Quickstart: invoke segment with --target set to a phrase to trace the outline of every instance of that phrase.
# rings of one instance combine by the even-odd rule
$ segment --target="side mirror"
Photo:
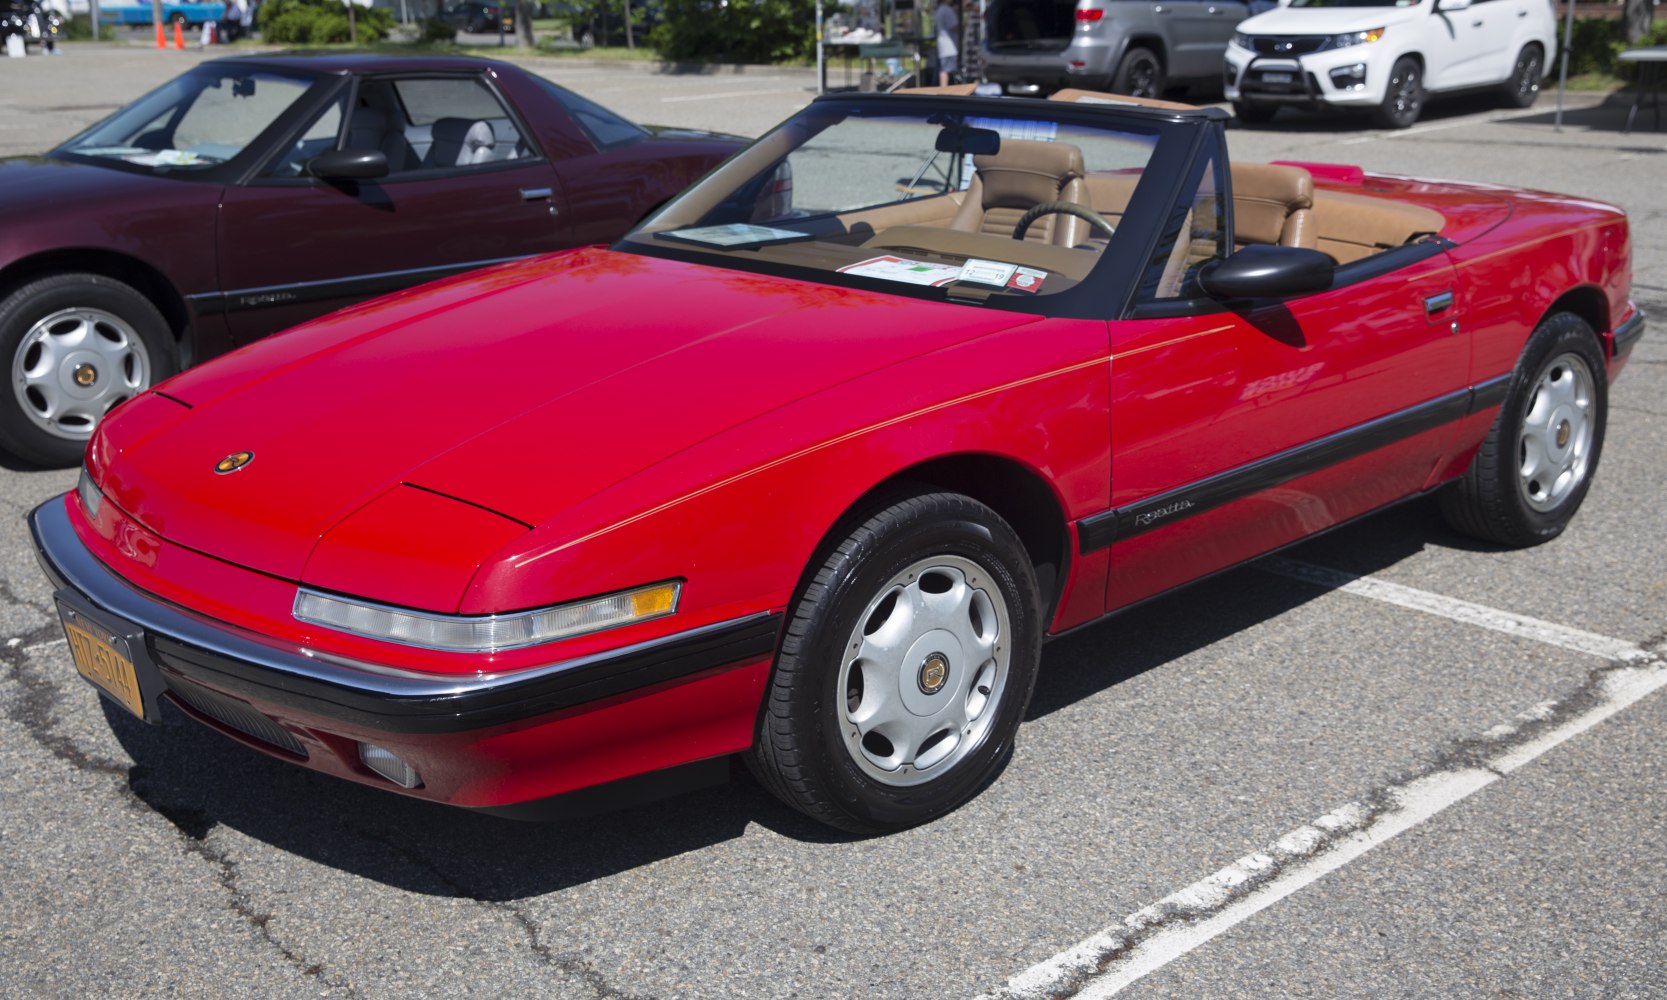
[[[328,151],[308,161],[307,170],[312,176],[327,180],[348,179],[369,179],[387,176],[390,171],[387,156],[382,151],[345,149]]]
[[[1472,0],[1437,0],[1435,7],[1437,12],[1461,11],[1467,9],[1471,6]]]
[[[1219,300],[1277,298],[1321,291],[1331,288],[1337,266],[1330,256],[1312,249],[1252,243],[1225,259],[1206,267],[1197,278],[1206,295]]]

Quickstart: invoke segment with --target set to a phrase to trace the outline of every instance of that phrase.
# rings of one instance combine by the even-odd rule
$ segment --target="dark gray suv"
[[[1219,87],[1225,50],[1237,24],[1253,12],[1248,0],[993,0],[987,9],[985,78],[1016,94],[1044,93],[1067,87],[1104,90],[1144,97],[1158,97],[1171,85],[1192,84]]]

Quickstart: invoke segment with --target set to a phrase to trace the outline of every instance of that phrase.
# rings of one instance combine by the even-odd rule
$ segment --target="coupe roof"
[[[460,55],[390,55],[366,53],[323,51],[286,51],[258,55],[236,56],[211,61],[220,64],[231,63],[323,74],[360,74],[392,72],[475,72],[488,67],[500,71],[519,71],[516,67],[500,61]]]

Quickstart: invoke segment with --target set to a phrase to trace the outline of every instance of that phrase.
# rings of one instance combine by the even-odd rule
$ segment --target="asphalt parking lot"
[[[108,708],[74,673],[22,517],[33,505],[74,485],[74,474],[0,463],[0,996],[164,996],[987,997],[1663,997],[1667,988],[1667,590],[1667,132],[1620,133],[1626,107],[1577,98],[1558,133],[1550,93],[1525,113],[1466,99],[1439,105],[1413,130],[1387,134],[1346,118],[1297,118],[1230,132],[1234,157],[1358,163],[1372,169],[1542,188],[1618,202],[1632,215],[1636,298],[1656,318],[1612,392],[1607,443],[1591,496],[1565,536],[1532,551],[1497,551],[1449,532],[1430,502],[1414,502],[1052,643],[1013,764],[981,798],[937,823],[883,839],[846,839],[799,817],[743,776],[722,789],[579,821],[529,826],[436,807],[284,766],[176,717],[149,729]],[[0,155],[42,150],[201,58],[199,53],[71,46],[63,58],[8,60],[0,108]],[[638,120],[755,134],[809,100],[810,76],[790,72],[677,76],[551,60],[538,71]]]

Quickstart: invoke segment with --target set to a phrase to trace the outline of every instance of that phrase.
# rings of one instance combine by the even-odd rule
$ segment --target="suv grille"
[[[1331,36],[1250,36],[1254,51],[1259,54],[1285,56],[1295,56],[1313,53],[1321,50],[1327,46]]]

